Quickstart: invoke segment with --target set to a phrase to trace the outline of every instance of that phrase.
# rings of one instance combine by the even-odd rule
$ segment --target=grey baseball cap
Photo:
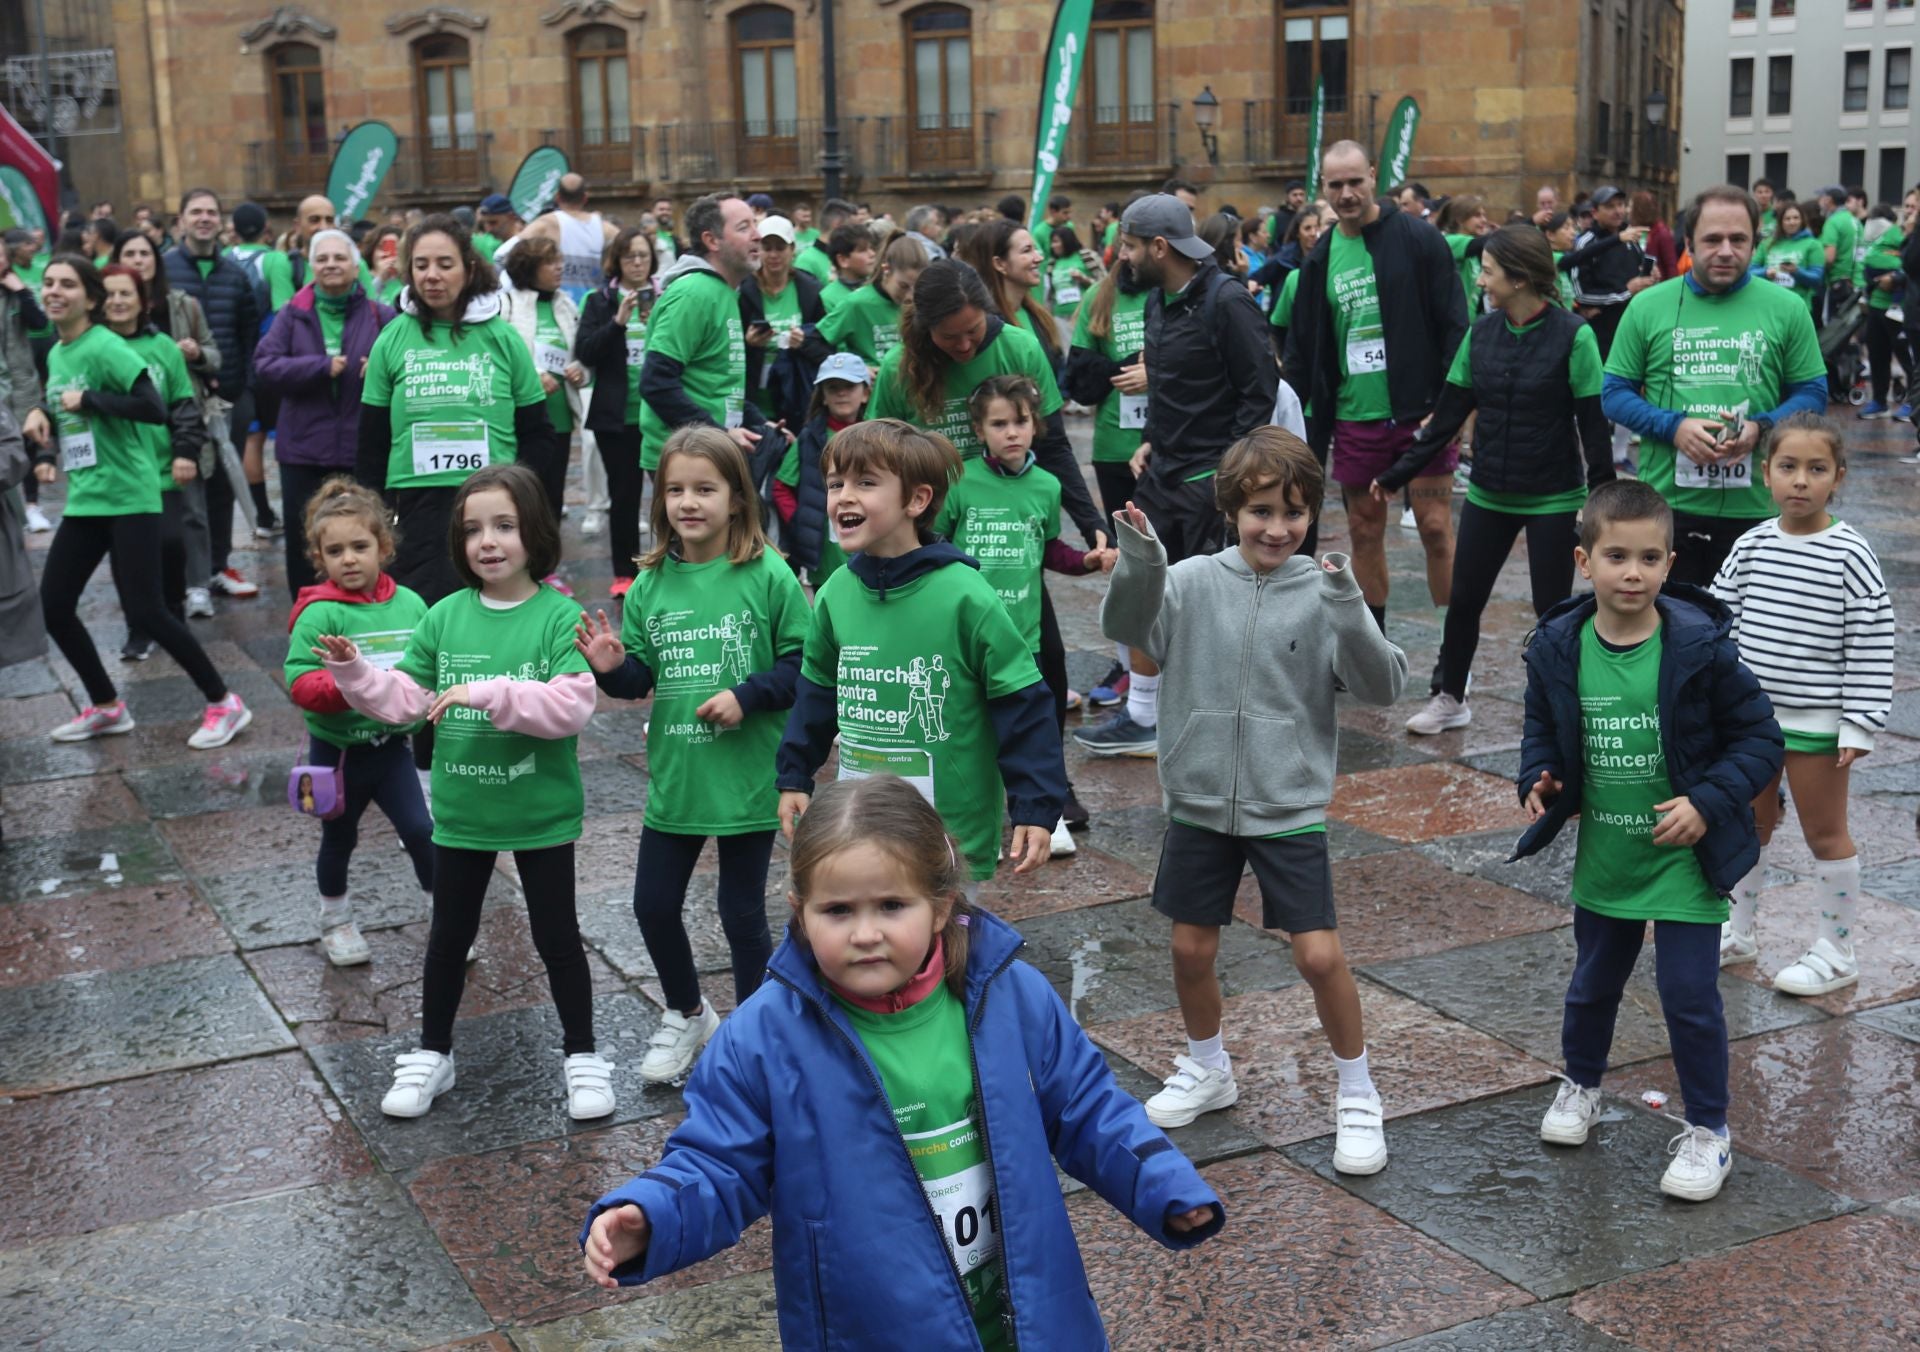
[[[831,355],[819,366],[814,384],[818,385],[832,379],[837,379],[856,384],[870,384],[870,374],[865,362],[857,354],[842,352]]]
[[[1203,261],[1213,256],[1215,250],[1196,235],[1191,209],[1180,199],[1168,194],[1154,194],[1141,198],[1125,209],[1121,223],[1121,232],[1146,241],[1159,236],[1190,260]]]

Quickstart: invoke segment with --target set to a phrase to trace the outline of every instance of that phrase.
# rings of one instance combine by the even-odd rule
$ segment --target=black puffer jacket
[[[609,282],[589,293],[582,308],[572,355],[594,373],[594,387],[584,426],[593,432],[618,432],[633,426],[626,419],[629,388],[626,327],[616,322],[620,297],[614,283]],[[643,323],[649,314],[656,296],[649,289],[638,303]]]
[[[792,564],[809,568],[818,567],[826,534],[827,493],[820,465],[822,452],[831,434],[826,415],[822,414],[807,423],[797,438],[799,481],[794,490],[797,504],[793,517],[781,526],[781,544]]]
[[[169,288],[195,297],[205,315],[222,358],[217,381],[209,382],[213,393],[230,402],[236,400],[249,382],[254,348],[260,335],[260,316],[252,278],[244,268],[223,255],[215,255],[212,268],[203,276],[194,257],[182,246],[169,251],[164,258]]]

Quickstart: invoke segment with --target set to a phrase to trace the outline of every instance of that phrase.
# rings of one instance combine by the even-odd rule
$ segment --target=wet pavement
[[[373,963],[343,972],[318,953],[312,870],[318,828],[285,808],[283,777],[304,743],[279,684],[286,603],[277,541],[236,556],[266,593],[194,624],[217,665],[257,712],[253,728],[219,753],[188,750],[200,697],[164,655],[130,667],[104,568],[82,608],[140,723],[132,735],[74,747],[45,740],[81,693],[60,659],[0,670],[0,1284],[6,1342],[49,1349],[754,1349],[778,1347],[766,1223],[733,1250],[650,1287],[609,1296],[585,1282],[573,1240],[587,1202],[656,1158],[685,1107],[635,1074],[661,995],[630,910],[633,858],[647,787],[642,710],[605,701],[580,745],[589,814],[577,869],[601,1047],[616,1065],[617,1115],[577,1125],[563,1111],[558,1027],[510,861],[492,888],[459,1024],[460,1082],[424,1120],[396,1122],[378,1112],[394,1055],[415,1039],[428,906],[385,819],[368,813],[351,876]],[[1283,934],[1261,931],[1257,889],[1243,886],[1219,962],[1241,1103],[1171,1134],[1229,1202],[1230,1226],[1197,1252],[1170,1256],[1080,1185],[1062,1178],[1095,1293],[1117,1348],[1704,1349],[1920,1347],[1920,901],[1920,638],[1920,475],[1908,430],[1879,422],[1860,431],[1839,510],[1877,549],[1902,618],[1893,728],[1855,772],[1851,822],[1864,864],[1860,985],[1813,1001],[1788,1000],[1766,983],[1811,937],[1813,862],[1789,816],[1761,908],[1759,964],[1725,972],[1736,1168],[1720,1199],[1694,1208],[1657,1192],[1674,1127],[1641,1104],[1647,1089],[1678,1095],[1648,961],[1621,1007],[1604,1116],[1584,1150],[1555,1150],[1536,1136],[1558,1063],[1560,1004],[1573,956],[1567,899],[1574,831],[1536,859],[1510,864],[1529,610],[1520,545],[1487,612],[1469,729],[1421,740],[1400,729],[1421,691],[1385,712],[1345,703],[1330,839],[1343,940],[1358,976],[1393,1159],[1379,1176],[1349,1180],[1330,1169],[1333,1067]],[[1182,1044],[1162,921],[1147,904],[1164,826],[1152,761],[1087,761],[1069,746],[1069,769],[1094,818],[1075,858],[985,889],[1132,1093],[1152,1094]],[[1390,632],[1424,674],[1440,635],[1412,532],[1391,527]],[[1097,580],[1051,578],[1080,689],[1105,672]],[[688,899],[689,928],[707,997],[732,1008],[709,850]],[[605,595],[605,539],[582,541],[575,509],[564,571],[584,598]],[[768,909],[779,924],[787,875],[777,850]],[[1342,513],[1330,503],[1324,547],[1345,548]]]

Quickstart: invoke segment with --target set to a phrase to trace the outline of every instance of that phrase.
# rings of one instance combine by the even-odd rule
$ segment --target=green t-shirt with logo
[[[1818,238],[1822,248],[1831,247],[1836,251],[1828,273],[1828,281],[1848,280],[1857,288],[1861,283],[1862,266],[1859,252],[1861,225],[1849,210],[1840,209],[1827,216]]]
[[[1096,341],[1089,331],[1089,306],[1082,305],[1077,313],[1070,346],[1096,351],[1117,364],[1142,352],[1145,341],[1145,312],[1148,294],[1145,290],[1132,295],[1115,290],[1108,335]],[[1148,395],[1127,396],[1112,390],[1095,409],[1092,456],[1095,463],[1127,463],[1143,440]]]
[[[166,335],[150,330],[125,341],[145,364],[147,373],[170,411],[176,403],[194,398],[193,386],[183,358],[175,341]],[[135,423],[137,433],[149,447],[158,467],[158,484],[162,492],[177,491],[179,487],[172,475],[173,456],[170,429],[167,425]]]
[[[1580,511],[1588,495],[1584,486],[1550,494],[1511,493],[1485,489],[1470,480],[1467,494],[1469,502],[1486,509],[1519,515],[1540,515]],[[1603,386],[1603,368],[1597,340],[1590,326],[1581,324],[1575,332],[1566,375],[1573,399],[1598,398]],[[1477,323],[1463,336],[1447,376],[1448,383],[1464,389],[1472,389],[1471,344]],[[1517,345],[1526,343],[1545,318],[1544,314],[1522,327],[1503,321],[1508,340]]]
[[[823,523],[823,535],[820,547],[818,563],[809,569],[811,583],[817,590],[829,577],[846,563],[848,557],[837,540],[836,528],[830,516]],[[776,480],[790,488],[798,488],[801,475],[799,441],[796,437],[789,445],[775,474]],[[829,443],[835,433],[830,429],[827,438]]]
[[[848,301],[861,287],[848,285],[836,276],[822,287],[820,295],[823,306],[830,313]]]
[[[1342,378],[1337,397],[1335,418],[1344,422],[1378,422],[1393,417],[1386,363],[1386,349],[1374,265],[1363,237],[1350,237],[1337,228],[1332,232],[1327,284]]]
[[[1049,296],[1051,312],[1057,316],[1072,317],[1080,305],[1087,285],[1083,278],[1085,266],[1081,259],[1077,256],[1052,260],[1049,270]]]
[[[1903,231],[1896,225],[1883,232],[1868,248],[1862,264],[1862,285],[1867,288],[1869,308],[1884,312],[1892,307],[1897,291],[1882,290],[1866,277],[1867,268],[1877,273],[1891,272],[1897,275],[1901,272],[1900,252],[1905,242]]]
[[[628,650],[655,673],[656,682],[647,736],[649,789],[645,825],[675,834],[726,835],[773,829],[778,825],[775,757],[789,714],[785,708],[749,712],[738,727],[726,730],[697,717],[695,711],[710,698],[772,668],[780,657],[804,647],[809,617],[807,602],[793,570],[771,549],[737,566],[726,557],[691,565],[669,556],[659,566],[641,571],[623,604],[622,640]]]
[[[1006,1348],[1004,1267],[1001,1260],[1002,1230],[993,1172],[977,1116],[979,1110],[964,1005],[943,981],[918,1003],[896,1013],[874,1013],[835,996],[879,1073],[889,1106],[964,1288],[980,1342],[986,1349]]]
[[[1825,366],[1807,305],[1786,289],[1751,277],[1733,290],[1717,295],[1696,292],[1687,276],[1648,287],[1631,298],[1618,324],[1605,371],[1636,383],[1653,406],[1719,421],[1723,409],[1748,417],[1777,408],[1791,385],[1824,377]],[[1640,447],[1640,478],[1658,491],[1674,509],[1702,516],[1759,520],[1775,515],[1777,507],[1761,479],[1758,447],[1746,463],[1700,466],[1676,454],[1673,444],[1646,437]]]
[[[799,287],[790,281],[788,286],[777,295],[761,290],[765,318],[771,327],[773,338],[762,351],[760,385],[752,392],[755,402],[769,418],[777,418],[779,413],[771,383],[777,357],[784,349],[782,344],[791,328],[801,325],[801,305]]]
[[[555,430],[563,435],[571,434],[573,421],[564,374],[565,365],[571,360],[569,345],[553,311],[553,301],[539,299],[536,304],[535,347],[536,376],[543,371],[552,374],[559,384],[546,398],[548,417]]]
[[[1728,905],[1705,878],[1693,848],[1655,845],[1650,837],[1661,815],[1653,807],[1674,797],[1664,757],[1658,691],[1663,642],[1662,630],[1626,651],[1609,650],[1588,620],[1581,631],[1578,678],[1583,754],[1580,823],[1571,892],[1575,904],[1610,918],[1720,924],[1728,918]]]
[[[342,635],[353,640],[363,657],[373,666],[391,670],[401,662],[415,630],[428,612],[423,598],[406,586],[398,586],[385,602],[354,603],[319,599],[303,608],[293,622],[283,676],[288,688],[306,674],[323,670],[322,660],[312,654],[321,635]],[[310,734],[341,749],[390,735],[412,733],[419,723],[396,727],[376,721],[353,709],[337,713],[302,712]]]
[[[1028,466],[1016,476],[1002,472],[984,454],[968,458],[960,478],[953,484],[932,529],[979,562],[981,574],[994,589],[1032,651],[1038,652],[1040,640],[1042,565],[1046,542],[1058,538],[1062,489],[1057,477],[1033,463],[1030,452]]]
[[[1817,312],[1826,278],[1818,282],[1812,281],[1807,270],[1824,268],[1824,248],[1820,241],[1807,234],[1784,240],[1770,237],[1756,254],[1753,267],[1760,271],[1757,279],[1778,286],[1803,300],[1812,312]],[[1766,277],[1765,269],[1788,261],[1796,265],[1792,271],[1780,271],[1775,277]]]
[[[123,338],[103,325],[95,323],[75,339],[58,341],[49,351],[45,406],[52,412],[61,465],[68,479],[66,516],[117,516],[160,512],[161,504],[153,444],[142,423],[87,411],[69,412],[62,408],[62,397],[67,390],[127,393],[147,371],[147,364]],[[165,425],[155,424],[152,429],[165,437]]]
[[[927,421],[902,381],[900,372],[902,349],[897,348],[883,360],[868,413],[869,418],[895,417],[945,436],[959,450],[963,458],[983,453],[985,448],[973,432],[966,401],[981,383],[995,375],[1018,375],[1028,377],[1040,391],[1040,419],[1046,419],[1061,408],[1063,403],[1047,353],[1029,331],[1008,323],[967,362],[947,364],[943,407],[935,420]]]
[[[831,308],[816,327],[817,334],[836,351],[850,352],[861,357],[870,368],[878,368],[887,354],[900,343],[899,306],[877,282],[858,289],[837,307]]]
[[[449,708],[435,731],[432,776],[434,843],[452,848],[493,851],[547,848],[577,839],[582,827],[583,796],[576,737],[549,739],[496,729],[490,712],[458,705]],[[478,588],[464,588],[435,603],[418,622],[396,669],[432,693],[491,678],[546,682],[555,676],[591,670],[572,642],[579,604],[543,584],[530,599],[505,610],[485,605]]]
[[[455,486],[487,464],[511,462],[516,458],[515,409],[545,401],[531,354],[519,334],[499,315],[462,327],[456,341],[451,324],[434,322],[425,334],[416,316],[403,314],[383,328],[370,351],[362,399],[367,405],[390,408],[393,437],[386,488],[395,490]]]
[[[842,779],[890,772],[908,781],[934,805],[966,855],[974,880],[992,877],[998,859],[1005,802],[997,740],[987,703],[1030,687],[1040,679],[1032,652],[990,584],[973,568],[956,562],[889,590],[883,600],[848,568],[835,573],[818,591],[801,669],[808,681],[835,689]]]
[[[648,319],[643,317],[637,302],[627,321],[625,333],[626,353],[626,370],[628,387],[624,418],[625,425],[637,427],[641,421],[643,404],[640,394],[640,386],[647,343]]]
[[[681,391],[720,428],[741,427],[746,396],[746,345],[737,292],[716,272],[703,268],[683,273],[671,282],[653,308],[648,323],[647,352],[681,364]],[[639,424],[642,436],[641,467],[649,471],[657,469],[661,451],[674,430],[644,400]]]

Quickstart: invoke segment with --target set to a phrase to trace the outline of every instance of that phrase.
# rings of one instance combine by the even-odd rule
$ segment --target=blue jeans
[[[315,867],[320,896],[334,899],[348,894],[348,864],[358,839],[358,823],[370,803],[376,803],[393,824],[412,861],[421,888],[431,890],[435,879],[431,821],[405,738],[394,735],[379,742],[353,746],[345,751],[345,808],[339,816],[322,822],[322,840]],[[309,765],[335,765],[341,762],[341,749],[316,737],[310,737]]]
[[[1688,1123],[1717,1130],[1725,1129],[1729,1094],[1727,1035],[1722,1002],[1718,987],[1720,926],[1713,924],[1670,921],[1655,921],[1656,981]],[[1583,1087],[1598,1087],[1605,1072],[1618,1006],[1643,944],[1645,921],[1612,918],[1575,906],[1576,966],[1567,992],[1563,1024],[1563,1054],[1568,1076]]]

